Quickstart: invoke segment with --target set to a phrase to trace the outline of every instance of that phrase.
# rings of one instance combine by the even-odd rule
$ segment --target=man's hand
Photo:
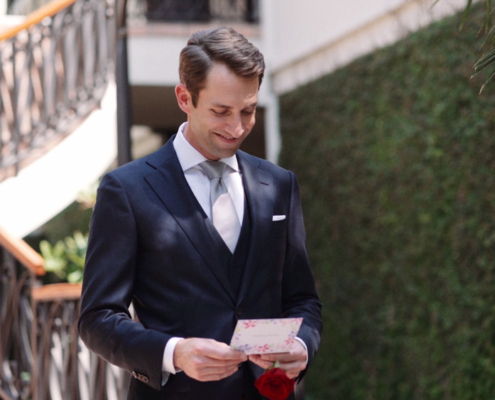
[[[231,349],[227,344],[218,342],[212,339],[193,338],[178,340],[174,352],[174,366],[184,372],[190,377],[200,381],[214,381],[226,378],[236,372],[239,364],[247,360],[247,356],[242,352]]]
[[[281,368],[286,371],[287,376],[290,378],[296,378],[300,373],[300,372],[306,368],[306,363],[307,353],[304,347],[297,339],[293,344],[290,352],[284,353],[262,354],[253,354],[249,355],[249,360],[261,367],[261,368],[266,369],[272,366],[275,361],[279,361]]]

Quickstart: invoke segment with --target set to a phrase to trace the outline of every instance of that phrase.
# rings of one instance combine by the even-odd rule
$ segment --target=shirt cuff
[[[305,362],[307,366],[308,363],[308,359],[309,359],[308,355],[308,351],[307,347],[305,343],[301,338],[297,337],[294,338],[299,341],[303,346],[305,349],[307,355],[306,358]]]
[[[165,347],[162,364],[162,372],[174,374],[181,371],[175,369],[173,360],[175,347],[178,341],[184,339],[180,337],[173,337],[169,339]]]

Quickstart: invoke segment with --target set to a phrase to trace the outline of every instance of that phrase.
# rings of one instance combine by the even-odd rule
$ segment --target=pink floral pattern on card
[[[283,318],[279,319],[263,319],[241,320],[238,321],[230,344],[231,348],[250,354],[276,353],[289,351],[299,330],[303,320],[302,318]]]

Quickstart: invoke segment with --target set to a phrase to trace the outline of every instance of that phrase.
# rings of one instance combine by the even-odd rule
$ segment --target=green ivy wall
[[[324,309],[324,332],[320,351],[306,379],[307,398],[324,400],[403,399],[495,399],[495,83],[488,86],[482,95],[477,95],[485,77],[469,80],[482,40],[475,37],[485,13],[477,9],[459,33],[460,16],[439,22],[386,49],[380,50],[318,80],[281,97],[281,127],[283,139],[281,165],[296,172],[301,188],[310,255]]]

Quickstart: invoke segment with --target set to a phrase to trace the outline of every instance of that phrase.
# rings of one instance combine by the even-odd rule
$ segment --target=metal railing
[[[22,166],[66,136],[98,106],[113,71],[116,36],[116,5],[114,0],[56,0],[29,15],[24,23],[0,34],[0,179],[17,172]],[[106,363],[88,350],[78,337],[76,323],[79,315],[80,285],[59,284],[43,286],[41,277],[45,272],[42,258],[22,240],[16,239],[0,228],[0,399],[69,400],[107,400],[125,399],[129,376],[119,369]],[[125,0],[118,5],[125,10]]]
[[[29,15],[25,23],[0,34],[0,178],[17,173],[22,166],[65,137],[98,106],[105,91],[109,76],[113,69],[115,33],[115,6],[113,0],[56,0]]]
[[[77,323],[79,316],[79,304],[81,292],[81,286],[76,284],[62,284],[41,286],[33,288],[31,297],[34,311],[33,348],[34,360],[32,376],[34,394],[33,399],[38,400],[63,399],[74,400],[91,400],[95,399],[110,400],[125,399],[128,381],[127,377],[122,370],[105,362],[100,358],[90,352],[78,336]]]
[[[32,341],[32,326],[33,314],[29,295],[32,288],[39,284],[37,277],[44,274],[43,259],[33,250],[23,242],[14,239],[5,232],[0,230],[0,359],[0,399],[23,399],[30,398],[32,394],[31,379],[31,367],[34,361],[31,345]]]
[[[60,284],[42,285],[40,277],[45,273],[42,257],[23,241],[12,237],[0,228],[0,396],[1,400],[22,399],[47,400],[110,400],[125,399],[129,376],[118,368],[106,363],[88,350],[79,338],[77,328],[81,288],[79,284]]]
[[[158,21],[179,22],[204,22],[215,21],[238,22],[256,23],[259,21],[258,0],[133,0],[134,5],[130,4],[130,10],[138,10],[145,7],[139,7],[134,3],[146,2],[146,16],[148,20]]]

